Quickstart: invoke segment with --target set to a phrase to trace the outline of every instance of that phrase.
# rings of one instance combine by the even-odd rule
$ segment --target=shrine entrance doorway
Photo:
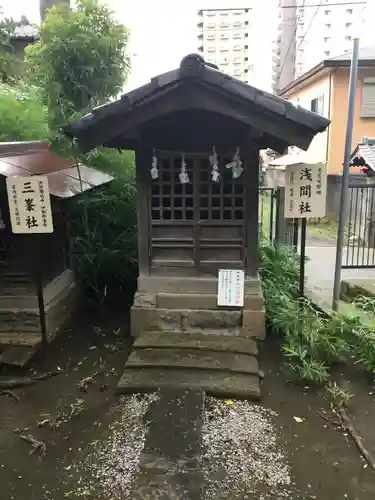
[[[244,174],[234,179],[232,169],[224,167],[233,159],[230,155],[219,157],[220,177],[216,182],[212,179],[212,167],[209,160],[209,154],[201,155],[188,154],[184,156],[188,183],[181,183],[180,179],[182,154],[157,154],[158,166],[158,179],[150,179],[151,204],[150,267],[150,275],[176,274],[186,276],[216,275],[219,268],[244,269],[246,260],[246,233],[245,208],[246,198],[245,193]]]

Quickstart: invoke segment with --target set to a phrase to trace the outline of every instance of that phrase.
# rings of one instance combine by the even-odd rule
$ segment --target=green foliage
[[[20,84],[16,86],[10,86],[3,84],[0,87],[0,114],[1,118],[0,133],[0,141],[19,141],[49,139],[50,135],[48,124],[48,116],[47,109],[42,103],[38,89],[28,86],[24,86]]]
[[[130,60],[126,53],[129,33],[126,27],[115,20],[112,12],[97,0],[78,0],[77,7],[73,9],[65,4],[55,5],[48,13],[44,23],[40,27],[39,39],[36,43],[26,48],[26,73],[29,81],[38,85],[43,90],[45,101],[49,107],[51,122],[57,127],[69,121],[74,114],[104,103],[117,94],[123,86],[130,67]]]
[[[263,245],[261,249],[261,262],[260,271],[266,303],[267,317],[272,328],[283,337],[283,344],[282,349],[287,360],[287,364],[296,374],[299,378],[312,383],[323,384],[329,379],[331,367],[336,363],[346,360],[349,354],[353,355],[355,362],[371,374],[375,374],[375,329],[373,325],[364,325],[359,316],[350,316],[336,313],[329,317],[318,312],[308,300],[297,297],[298,268],[295,254],[286,248]],[[358,300],[366,310],[373,307],[374,299]]]
[[[99,168],[103,171],[115,175],[115,179],[110,185],[93,192],[89,192],[77,199],[71,205],[70,212],[71,228],[73,239],[73,249],[77,274],[83,285],[87,296],[101,303],[115,299],[120,295],[132,296],[134,291],[133,286],[137,273],[137,251],[135,198],[136,197],[134,155],[128,151],[120,152],[114,150],[102,148],[94,151],[82,158],[83,163]]]
[[[273,329],[283,336],[284,340],[282,348],[290,368],[301,378],[312,383],[322,384],[329,378],[329,366],[341,360],[348,350],[348,345],[346,337],[346,328],[344,319],[338,316],[329,319],[319,314],[307,300],[297,297],[298,270],[297,255],[288,249],[280,246],[273,247],[264,244],[261,249],[262,257],[260,271],[265,296],[268,320]]]

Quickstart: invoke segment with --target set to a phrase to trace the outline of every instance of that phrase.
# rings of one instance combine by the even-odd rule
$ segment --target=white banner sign
[[[53,222],[50,198],[48,187],[48,180],[46,176],[36,176],[24,177],[19,176],[15,177],[7,177],[6,182],[9,208],[12,232],[16,234],[28,234],[49,233],[53,233]]]
[[[243,307],[244,303],[244,271],[240,270],[223,269],[218,272],[218,306]]]
[[[326,168],[325,164],[302,164],[288,165],[285,170],[285,218],[317,218],[326,216],[326,203],[327,181]]]

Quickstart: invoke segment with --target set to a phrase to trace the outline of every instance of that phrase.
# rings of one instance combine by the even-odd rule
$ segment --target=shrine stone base
[[[118,386],[119,392],[152,391],[161,388],[175,388],[188,387],[201,389],[216,396],[259,399],[261,374],[259,370],[257,341],[265,338],[265,315],[264,302],[259,278],[249,278],[245,280],[244,308],[225,308],[217,306],[217,278],[175,278],[153,277],[139,277],[138,288],[131,311],[131,334],[135,339],[132,352],[127,360],[124,373]]]

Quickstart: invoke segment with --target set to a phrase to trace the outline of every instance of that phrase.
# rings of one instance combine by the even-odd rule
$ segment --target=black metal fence
[[[345,243],[342,266],[344,268],[375,268],[375,185],[360,184],[350,185],[348,189],[348,202],[345,232]]]
[[[260,233],[263,238],[268,239],[270,243],[279,243],[287,246],[297,251],[298,246],[299,228],[299,223],[298,219],[286,219],[284,216],[284,188],[275,188],[261,187],[259,190],[259,223]]]

